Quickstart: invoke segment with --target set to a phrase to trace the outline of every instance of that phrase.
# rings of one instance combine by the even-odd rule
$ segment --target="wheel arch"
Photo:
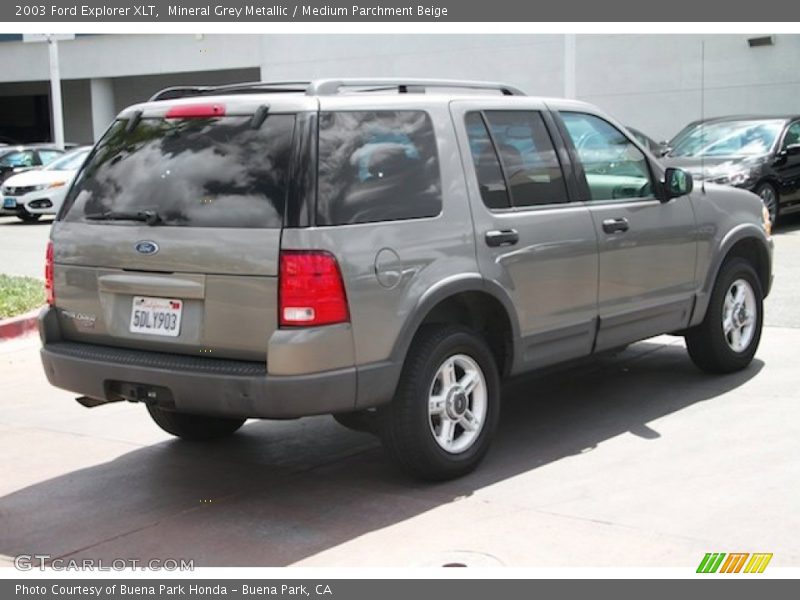
[[[712,266],[709,270],[702,288],[698,295],[694,313],[692,318],[691,325],[696,325],[702,322],[707,310],[713,288],[723,264],[732,258],[737,257],[747,260],[752,264],[758,276],[761,285],[764,298],[769,294],[772,280],[772,260],[771,243],[763,231],[753,224],[745,224],[731,231],[723,238]]]
[[[397,339],[392,352],[392,359],[402,364],[416,335],[423,326],[434,323],[447,323],[464,325],[484,334],[498,362],[498,369],[502,375],[512,372],[520,336],[519,327],[513,303],[505,290],[498,284],[484,279],[478,275],[450,278],[427,290],[418,302],[411,318],[407,320]]]

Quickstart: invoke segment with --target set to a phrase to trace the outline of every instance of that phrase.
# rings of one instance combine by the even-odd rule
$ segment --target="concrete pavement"
[[[150,422],[143,407],[121,403],[93,409],[79,407],[70,394],[49,387],[40,369],[35,337],[0,344],[0,555],[46,553],[58,558],[193,558],[198,566],[429,566],[446,564],[537,566],[678,566],[693,570],[706,552],[773,552],[771,567],[800,565],[799,515],[800,497],[800,388],[791,350],[800,344],[800,323],[795,316],[798,236],[792,225],[779,231],[775,291],[767,305],[767,324],[757,358],[747,371],[723,377],[704,376],[691,365],[679,338],[654,338],[571,371],[519,379],[506,386],[501,424],[492,451],[477,472],[457,481],[432,486],[411,481],[392,469],[374,438],[343,429],[328,416],[281,422],[252,421],[230,440],[204,445],[173,440]]]

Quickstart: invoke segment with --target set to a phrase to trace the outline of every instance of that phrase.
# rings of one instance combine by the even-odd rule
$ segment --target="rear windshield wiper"
[[[155,210],[145,210],[136,212],[114,211],[105,211],[97,213],[91,213],[84,216],[86,220],[121,220],[140,221],[152,226],[162,222],[160,215]]]

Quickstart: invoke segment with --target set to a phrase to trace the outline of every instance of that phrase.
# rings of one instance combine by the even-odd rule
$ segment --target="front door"
[[[559,115],[575,161],[582,168],[583,198],[589,208],[599,242],[599,278],[598,311],[600,322],[595,350],[609,349],[658,334],[681,329],[688,325],[695,290],[696,228],[693,209],[688,197],[679,197],[664,203],[657,199],[653,169],[645,155],[620,129],[595,114],[561,111]]]
[[[775,161],[774,168],[779,180],[779,198],[782,205],[797,205],[800,201],[800,121],[795,121],[788,127],[781,144],[781,148]]]

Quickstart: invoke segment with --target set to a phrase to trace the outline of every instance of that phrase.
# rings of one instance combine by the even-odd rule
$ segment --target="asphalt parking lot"
[[[800,343],[800,319],[796,306],[800,293],[800,218],[788,218],[776,232],[775,287],[766,304],[766,326],[757,358],[746,372],[720,377],[705,376],[691,365],[680,338],[658,337],[571,371],[520,379],[506,385],[501,423],[492,451],[477,472],[457,481],[432,486],[413,482],[393,470],[374,438],[343,429],[328,416],[281,422],[251,421],[232,439],[204,446],[176,441],[155,428],[140,405],[117,404],[88,410],[75,403],[71,394],[50,388],[40,369],[36,337],[0,343],[0,563],[10,564],[14,555],[35,553],[68,558],[194,558],[196,566],[435,566],[445,564],[532,566],[676,566],[693,570],[706,552],[772,552],[772,567],[800,565],[799,515],[800,501],[800,389],[793,353]],[[48,224],[16,225],[12,219],[0,219],[0,271],[40,275]]]

